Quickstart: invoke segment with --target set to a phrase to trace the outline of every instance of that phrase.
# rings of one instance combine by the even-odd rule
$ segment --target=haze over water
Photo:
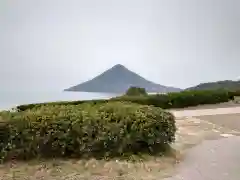
[[[56,92],[52,91],[46,92],[40,91],[42,92],[32,91],[17,91],[13,92],[0,92],[0,110],[4,110],[12,108],[18,105],[24,104],[35,103],[47,102],[58,101],[82,100],[99,99],[103,99],[112,97],[117,95],[111,94],[96,93],[78,92],[60,92],[62,91]]]

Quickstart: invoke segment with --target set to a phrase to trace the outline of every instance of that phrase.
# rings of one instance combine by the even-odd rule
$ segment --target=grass
[[[85,180],[96,179],[106,180],[113,179],[120,180],[151,179],[155,179],[168,177],[172,174],[173,168],[177,161],[177,156],[169,155],[160,157],[147,156],[142,159],[134,157],[130,160],[102,160],[91,159],[87,160],[75,160],[77,159],[65,160],[56,159],[51,161],[45,160],[38,160],[27,162],[16,162],[12,161],[0,166],[0,174],[1,180],[8,180],[12,179],[19,180],[25,179],[32,180],[42,179],[53,180],[87,179]]]

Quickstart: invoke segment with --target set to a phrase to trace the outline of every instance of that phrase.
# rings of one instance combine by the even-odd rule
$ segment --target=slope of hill
[[[99,75],[91,80],[85,82],[67,89],[64,91],[73,91],[92,92],[113,93],[125,93],[128,88],[132,86],[136,86],[138,87],[145,88],[147,92],[157,92],[161,93],[170,92],[177,92],[182,90],[178,88],[177,88],[160,85],[150,81],[129,70],[125,67],[122,65],[118,64]]]
[[[210,82],[206,83],[202,83],[196,86],[185,89],[187,90],[210,90],[219,89],[236,90],[240,90],[240,81],[236,81],[226,80],[224,81]]]

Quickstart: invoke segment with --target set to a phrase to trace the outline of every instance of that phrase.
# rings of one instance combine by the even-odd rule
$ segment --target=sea
[[[25,104],[36,103],[50,102],[57,101],[68,101],[83,100],[102,99],[106,99],[117,96],[116,94],[93,93],[83,92],[70,92],[66,91],[58,92],[51,91],[51,92],[42,92],[30,91],[29,92],[23,91],[11,92],[13,91],[9,92],[0,92],[0,110],[9,110],[19,105]]]

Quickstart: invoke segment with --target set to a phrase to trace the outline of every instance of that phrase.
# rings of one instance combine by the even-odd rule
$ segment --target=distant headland
[[[107,70],[101,74],[90,80],[64,90],[65,91],[71,91],[90,92],[111,93],[125,93],[129,87],[133,87],[132,86],[144,88],[148,92],[157,93],[178,92],[182,90],[180,88],[170,87],[158,84],[145,79],[136,73],[131,71],[122,65],[118,64]]]

